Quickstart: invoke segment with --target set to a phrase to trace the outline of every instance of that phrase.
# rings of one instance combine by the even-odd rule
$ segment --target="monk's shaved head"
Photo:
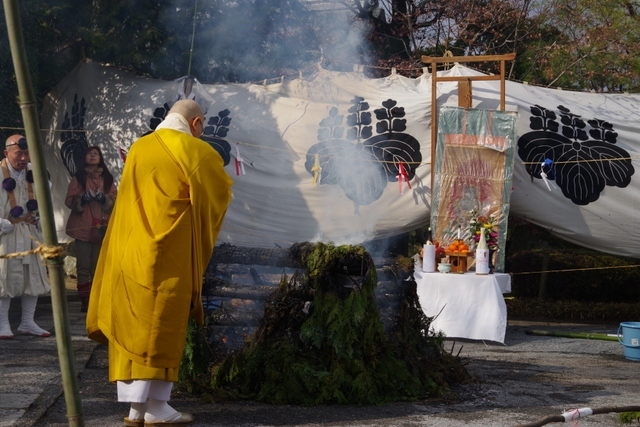
[[[178,114],[185,118],[189,125],[190,131],[193,136],[200,139],[204,129],[204,113],[202,108],[196,101],[186,99],[188,100],[179,100],[174,104],[169,112],[170,113]]]
[[[18,141],[26,137],[23,136],[18,134],[15,134],[10,136],[6,139],[5,145],[8,146],[9,146],[15,143],[18,143]]]
[[[19,171],[27,168],[29,160],[29,154],[27,142],[25,137],[18,134],[10,135],[6,140],[4,154],[7,160],[13,168]]]
[[[189,122],[196,118],[203,118],[204,114],[202,107],[195,101],[187,99],[183,100],[180,100],[175,103],[170,110],[169,113],[175,113],[179,114],[185,118]]]

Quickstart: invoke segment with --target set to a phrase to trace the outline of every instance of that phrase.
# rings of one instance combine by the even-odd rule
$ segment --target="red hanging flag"
[[[411,186],[409,181],[408,174],[402,162],[401,161],[398,165],[398,173],[397,177],[399,185],[399,190],[402,195],[404,190],[403,186],[403,182],[407,184],[408,188],[411,189]]]
[[[237,144],[236,147],[236,151],[235,166],[236,174],[237,176],[244,175],[246,174],[244,165],[244,161],[240,155],[239,148],[239,144]]]

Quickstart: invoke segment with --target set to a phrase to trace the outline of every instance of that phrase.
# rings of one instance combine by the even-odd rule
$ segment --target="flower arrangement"
[[[498,249],[498,221],[494,216],[478,215],[476,211],[472,211],[469,225],[469,229],[472,237],[476,244],[479,240],[481,235],[481,229],[485,228],[485,237],[488,248],[492,250]]]

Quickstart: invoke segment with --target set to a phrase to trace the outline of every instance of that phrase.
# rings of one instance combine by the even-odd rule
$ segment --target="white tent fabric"
[[[208,123],[204,137],[221,153],[234,180],[233,199],[219,237],[220,243],[259,247],[287,246],[300,241],[325,241],[337,244],[355,243],[395,235],[430,223],[430,152],[431,81],[428,74],[412,80],[395,74],[379,79],[369,79],[357,73],[338,73],[319,69],[313,76],[269,84],[202,85],[186,77],[172,82],[154,80],[88,61],[82,63],[47,96],[41,119],[46,132],[47,164],[53,179],[52,193],[60,241],[67,241],[63,228],[68,214],[63,198],[80,149],[88,144],[100,146],[117,181],[121,172],[120,151],[125,151],[141,135],[155,127],[175,100],[189,96],[204,106]],[[640,148],[640,96],[576,93],[507,82],[507,109],[518,111],[518,146],[515,160],[511,212],[549,229],[566,240],[612,253],[640,258],[640,234],[636,212],[640,206],[640,185],[635,178]],[[566,136],[555,138],[534,133],[538,121],[561,130],[566,117],[573,118],[573,132],[596,130],[607,138],[582,151],[581,140],[568,141]],[[564,167],[571,146],[595,157],[601,145],[611,159],[626,153],[626,159],[591,168],[591,175]],[[473,82],[474,108],[498,108],[498,82]],[[438,107],[457,104],[456,83],[438,83]],[[478,74],[458,64],[444,74],[467,75]],[[574,114],[593,122],[582,127]],[[539,172],[548,175],[549,191]],[[616,131],[615,144],[608,142]]]

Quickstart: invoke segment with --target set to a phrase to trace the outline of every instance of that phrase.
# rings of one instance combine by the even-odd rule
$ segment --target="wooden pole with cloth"
[[[433,199],[434,173],[434,169],[436,153],[436,145],[438,126],[437,82],[458,82],[462,90],[459,99],[459,106],[465,108],[470,108],[472,105],[471,86],[473,81],[500,81],[500,110],[505,110],[505,61],[510,61],[515,59],[515,53],[501,55],[465,56],[452,56],[438,57],[422,56],[422,63],[431,64],[431,81],[432,85],[431,114],[431,196]],[[464,76],[439,77],[437,74],[437,64],[480,62],[489,62],[496,61],[500,62],[500,75]]]
[[[84,424],[74,361],[67,307],[66,292],[64,281],[63,258],[64,250],[58,245],[46,166],[42,149],[38,112],[29,72],[19,9],[18,0],[3,0],[6,23],[18,89],[20,104],[33,171],[37,200],[43,232],[44,242],[35,251],[46,260],[51,288],[51,298],[58,353],[69,424],[74,427],[83,427]]]

